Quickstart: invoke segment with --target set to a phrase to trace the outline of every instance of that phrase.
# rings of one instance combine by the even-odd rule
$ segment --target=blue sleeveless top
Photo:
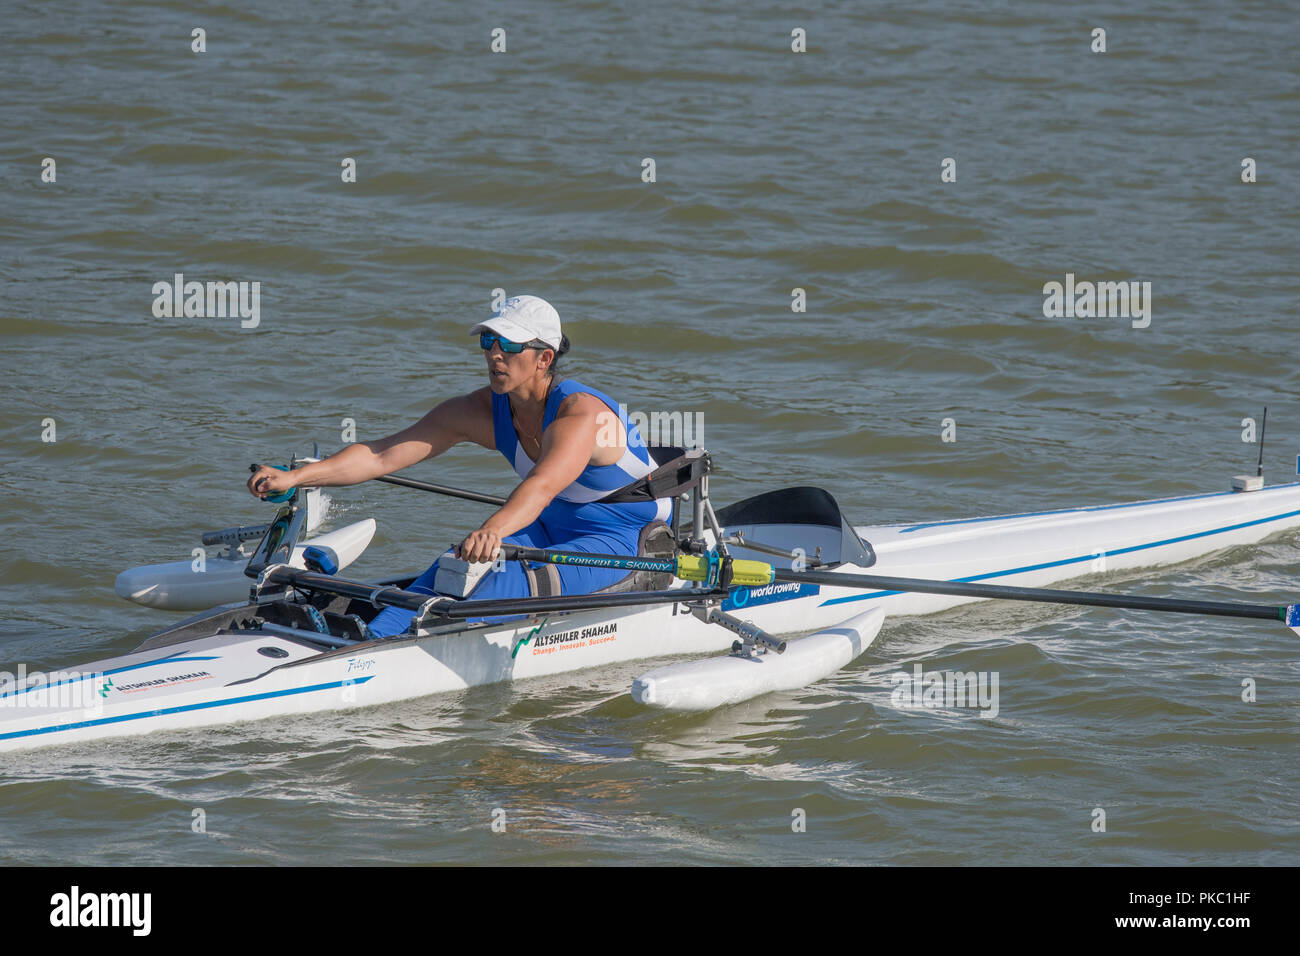
[[[554,420],[561,403],[571,395],[581,393],[589,394],[599,399],[616,415],[626,434],[626,450],[618,462],[605,466],[588,465],[573,483],[558,493],[555,500],[578,504],[597,502],[610,493],[652,472],[657,466],[635,424],[629,423],[624,408],[604,393],[567,378],[551,389],[545,407],[542,428],[543,432]],[[491,393],[495,444],[521,479],[527,478],[536,463],[525,453],[515,430],[508,397],[503,394]],[[671,513],[672,499],[658,499],[655,518],[666,521]],[[638,506],[636,510],[640,515],[644,509]]]

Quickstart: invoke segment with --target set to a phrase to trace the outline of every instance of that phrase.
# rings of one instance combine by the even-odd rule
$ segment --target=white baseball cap
[[[470,329],[471,334],[488,331],[514,342],[525,343],[536,340],[543,342],[558,351],[563,340],[559,315],[555,308],[542,298],[531,295],[521,295],[507,298],[489,320],[475,325]]]

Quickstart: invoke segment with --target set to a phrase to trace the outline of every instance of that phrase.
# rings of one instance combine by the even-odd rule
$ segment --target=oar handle
[[[296,486],[288,489],[275,495],[264,498],[265,501],[272,503],[281,503],[289,500],[296,492]],[[261,467],[268,467],[287,472],[291,469],[285,466],[271,465],[264,466],[257,463],[252,463],[249,467],[250,473],[255,474]],[[260,486],[261,482],[259,482],[253,487],[256,489]]]

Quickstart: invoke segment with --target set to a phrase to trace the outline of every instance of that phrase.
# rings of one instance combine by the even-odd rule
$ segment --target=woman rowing
[[[641,533],[649,523],[670,519],[671,498],[610,502],[629,486],[657,467],[638,431],[613,398],[574,381],[557,379],[556,362],[570,347],[556,310],[540,297],[524,295],[509,298],[489,320],[472,327],[485,353],[489,385],[443,402],[413,425],[384,439],[353,444],[328,458],[288,473],[264,466],[248,478],[248,490],[261,498],[290,488],[351,485],[394,472],[441,454],[458,443],[469,442],[500,451],[522,479],[503,505],[455,548],[456,557],[469,562],[494,561],[502,544],[602,553],[637,554]],[[494,565],[471,594],[475,599],[590,593],[615,584],[627,572],[607,569],[547,565],[534,569],[513,562]],[[413,613],[388,607],[370,623],[373,636],[386,636],[406,630]],[[440,563],[436,562],[409,587],[414,592],[433,594]]]

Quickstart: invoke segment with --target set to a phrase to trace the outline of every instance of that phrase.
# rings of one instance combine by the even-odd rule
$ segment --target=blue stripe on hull
[[[1165,499],[1158,499],[1136,502],[1063,509],[1006,515],[982,517],[916,524],[901,528],[899,533],[908,533],[932,528],[957,526],[976,523],[1045,516],[1097,512],[1208,498],[1231,496],[1239,492],[1223,492],[1203,493]],[[1300,487],[1300,482],[1273,486],[1249,494],[1261,494],[1287,488]]]
[[[340,688],[347,685],[361,684],[373,679],[372,675],[367,677],[270,692],[229,699],[173,707],[119,716],[101,718],[73,723],[0,734],[0,740],[4,740],[50,733],[74,730],[97,726],[239,704],[260,700]]]

